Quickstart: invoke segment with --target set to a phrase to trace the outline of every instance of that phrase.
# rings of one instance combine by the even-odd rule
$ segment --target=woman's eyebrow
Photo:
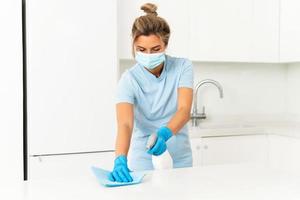
[[[162,45],[158,45],[151,48],[152,49],[153,49],[161,46]]]
[[[150,49],[154,49],[160,47],[161,47],[161,45],[157,45],[153,47]],[[146,49],[146,48],[141,46],[137,46],[137,48]]]

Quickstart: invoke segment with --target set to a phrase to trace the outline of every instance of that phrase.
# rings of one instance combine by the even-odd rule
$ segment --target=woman
[[[193,95],[193,72],[192,63],[187,59],[171,57],[165,54],[170,34],[170,28],[166,21],[162,18],[157,16],[156,7],[154,4],[147,3],[140,8],[147,14],[137,18],[134,22],[132,29],[133,47],[133,53],[137,63],[132,67],[124,72],[119,80],[116,103],[118,130],[116,141],[116,157],[114,163],[114,168],[109,177],[111,181],[128,182],[132,181],[127,163],[127,156],[130,146],[130,169],[135,170],[153,170],[152,155],[159,156],[168,149],[172,159],[174,168],[192,166],[192,156],[187,127],[186,124],[189,120]],[[155,143],[149,151],[146,147],[146,144],[149,137],[152,133],[156,133],[157,139]]]

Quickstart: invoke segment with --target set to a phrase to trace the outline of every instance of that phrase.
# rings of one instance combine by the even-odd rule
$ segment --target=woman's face
[[[164,52],[166,48],[166,47],[164,43],[159,36],[155,35],[156,34],[152,34],[148,36],[146,36],[142,35],[138,37],[137,38],[134,43],[135,52],[140,51],[138,52],[147,53],[157,53]]]

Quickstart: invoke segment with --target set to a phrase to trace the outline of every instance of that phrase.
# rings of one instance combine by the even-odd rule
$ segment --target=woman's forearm
[[[130,143],[132,132],[132,128],[129,128],[131,127],[124,125],[122,125],[118,127],[117,138],[116,140],[115,153],[116,156],[123,155],[127,156],[130,145]]]
[[[190,119],[190,111],[191,110],[182,108],[183,109],[180,109],[176,112],[167,125],[168,129],[169,127],[173,133],[173,134],[177,134],[177,133]]]

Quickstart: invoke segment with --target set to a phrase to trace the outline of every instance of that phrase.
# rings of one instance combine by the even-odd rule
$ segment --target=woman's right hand
[[[130,174],[129,173],[130,171],[127,165],[127,160],[126,156],[122,155],[120,155],[116,157],[114,163],[114,167],[113,171],[109,174],[109,179],[110,181],[125,182],[132,182],[133,180]]]

